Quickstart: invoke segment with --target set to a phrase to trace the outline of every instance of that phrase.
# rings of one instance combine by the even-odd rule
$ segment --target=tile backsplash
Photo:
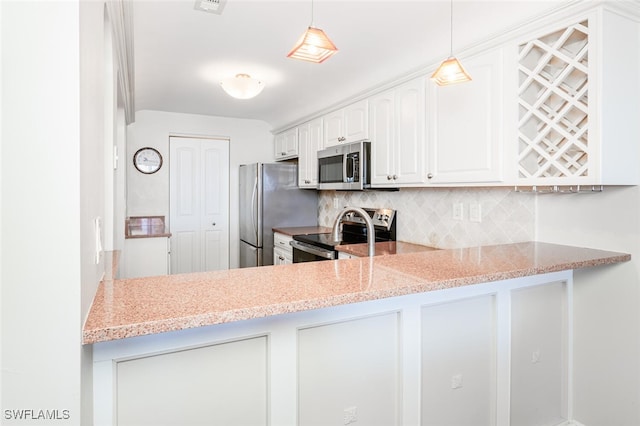
[[[332,226],[335,218],[341,209],[346,206],[388,208],[397,209],[397,240],[442,248],[453,248],[527,241],[534,239],[535,221],[535,198],[529,194],[516,192],[509,188],[404,188],[399,191],[392,192],[386,191],[321,191],[319,202],[319,226]],[[481,222],[470,222],[470,209],[471,205],[480,205]],[[453,218],[453,207],[462,203],[462,220]]]

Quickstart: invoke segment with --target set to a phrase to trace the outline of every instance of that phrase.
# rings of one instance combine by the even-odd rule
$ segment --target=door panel
[[[192,272],[197,266],[195,261],[200,259],[200,255],[199,244],[197,244],[197,233],[193,231],[182,231],[178,232],[172,231],[172,241],[171,245],[172,249],[171,260],[171,273],[175,274]]]
[[[205,270],[209,271],[214,270],[226,269],[224,262],[225,260],[225,251],[222,242],[222,233],[215,230],[205,231],[205,251],[208,255],[204,258],[205,266]]]
[[[229,153],[228,140],[170,137],[170,231],[172,235],[172,273],[196,272],[223,269],[227,269],[229,265]]]

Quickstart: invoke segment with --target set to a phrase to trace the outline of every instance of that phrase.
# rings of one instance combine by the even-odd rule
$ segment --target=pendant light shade
[[[442,62],[436,71],[432,74],[431,78],[437,85],[441,86],[469,81],[471,80],[470,75],[466,72],[458,60],[453,55],[453,0],[451,0],[450,5],[450,54],[448,58]]]
[[[299,39],[293,48],[288,54],[287,57],[317,63],[322,63],[338,51],[337,47],[333,43],[324,32],[322,29],[309,26],[307,30]]]
[[[263,90],[265,85],[262,81],[253,78],[247,74],[237,74],[235,77],[224,79],[219,83],[226,93],[235,98],[240,99],[249,99],[255,97]]]
[[[433,74],[431,78],[435,83],[441,86],[463,82],[472,80],[469,75],[464,69],[458,60],[454,57],[450,57],[443,62]]]

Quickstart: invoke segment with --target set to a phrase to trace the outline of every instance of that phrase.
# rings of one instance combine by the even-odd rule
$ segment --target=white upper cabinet
[[[369,98],[370,127],[370,133],[372,144],[371,173],[372,185],[378,187],[386,187],[409,186],[424,183],[425,145],[425,90],[424,77],[409,81],[397,87]]]
[[[324,118],[324,148],[328,147],[369,138],[368,100],[362,100],[341,109],[325,115]]]
[[[276,161],[289,159],[298,157],[298,128],[292,128],[276,135],[275,138],[275,157]]]
[[[322,118],[317,118],[298,127],[298,146],[299,150],[298,163],[298,186],[306,188],[316,188],[318,185],[318,168],[317,151],[323,148],[323,122]]]
[[[502,181],[503,159],[503,58],[502,49],[496,49],[467,59],[461,59],[462,64],[473,79],[468,82],[455,84],[450,86],[438,86],[429,79],[429,147],[428,151],[429,167],[427,173],[428,182],[434,184],[455,184],[498,183]]]
[[[517,41],[514,47],[517,51],[516,63],[518,79],[516,100],[511,107],[518,110],[517,127],[514,131],[517,136],[516,168],[512,173],[517,185],[619,185],[640,183],[638,166],[640,131],[638,115],[640,108],[640,38],[638,22],[600,7],[587,15],[569,20],[563,24],[544,28]]]

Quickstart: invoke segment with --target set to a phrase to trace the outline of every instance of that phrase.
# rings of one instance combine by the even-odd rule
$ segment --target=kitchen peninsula
[[[629,261],[628,254],[534,242],[275,266],[104,282],[100,285],[83,333],[84,344],[93,344],[95,424],[141,424],[188,413],[190,418],[173,418],[167,421],[194,423],[201,418],[213,418],[226,425],[259,424],[285,425],[306,424],[310,418],[331,424],[353,415],[365,424],[419,424],[419,417],[469,419],[501,419],[502,424],[520,424],[517,419],[536,418],[543,424],[558,424],[571,419],[572,326],[572,270]],[[453,402],[469,408],[464,410],[451,409]]]

